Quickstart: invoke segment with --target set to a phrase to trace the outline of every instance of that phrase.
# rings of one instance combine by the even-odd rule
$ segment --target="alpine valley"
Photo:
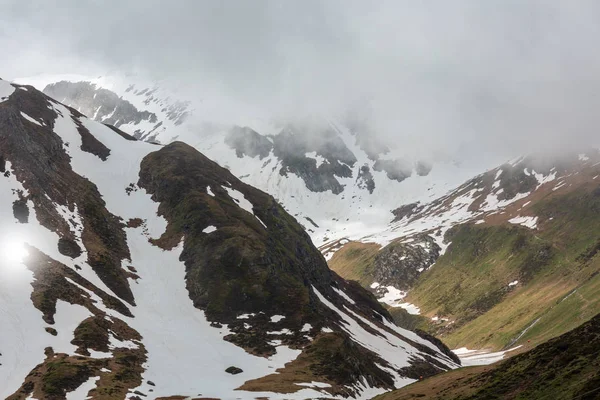
[[[244,119],[227,124],[214,122],[208,109],[160,85],[123,77],[42,76],[0,82],[0,244],[3,250],[0,285],[0,397],[12,399],[215,399],[410,398],[470,399],[513,398],[596,398],[600,366],[598,318],[600,311],[600,153],[595,143],[572,153],[519,155],[504,164],[492,159],[474,166],[442,155],[434,159],[414,159],[408,149],[392,148],[371,140],[367,127],[351,117],[316,117],[303,123]]]

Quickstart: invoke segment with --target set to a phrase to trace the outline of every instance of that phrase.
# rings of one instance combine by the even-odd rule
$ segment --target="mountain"
[[[453,399],[550,399],[580,399],[591,400],[600,398],[600,321],[599,315],[576,329],[549,341],[529,351],[492,366],[466,368],[438,375],[393,392],[376,397],[375,400],[399,400],[419,398],[452,400]]]
[[[438,336],[453,348],[463,347],[498,350],[540,343],[573,329],[600,312],[599,284],[600,259],[598,255],[600,231],[600,152],[596,148],[577,153],[554,156],[531,156],[517,159],[471,179],[446,195],[432,202],[403,205],[394,211],[395,219],[386,230],[363,238],[359,241],[339,240],[323,246],[331,268],[347,279],[355,279],[378,295],[381,301],[388,304],[397,321],[406,327],[424,329]]]
[[[175,140],[184,141],[221,164],[242,180],[274,196],[306,229],[315,243],[320,245],[342,237],[359,238],[385,229],[392,217],[391,212],[398,204],[434,200],[482,170],[482,165],[461,164],[444,155],[422,159],[413,155],[411,149],[398,142],[394,148],[376,141],[366,125],[355,115],[343,117],[309,117],[299,122],[277,121],[239,116],[217,119],[218,107],[212,104],[217,100],[196,95],[202,99],[188,98],[183,90],[177,90],[165,82],[148,82],[138,77],[107,76],[95,78],[76,76],[44,76],[22,79],[18,81],[32,84],[44,92],[100,122],[111,124],[141,140],[167,144]]]
[[[101,124],[33,88],[0,80],[0,230],[0,246],[3,255],[0,265],[0,397],[11,399],[119,399],[204,397],[209,398],[365,398],[458,366],[459,359],[437,340],[396,326],[389,314],[370,292],[332,272],[299,223],[271,196],[243,182],[192,147],[178,140],[165,145],[140,141],[112,125]]]

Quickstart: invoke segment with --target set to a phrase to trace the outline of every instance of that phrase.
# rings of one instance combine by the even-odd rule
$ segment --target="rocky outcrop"
[[[225,143],[232,148],[235,149],[237,157],[242,158],[245,156],[253,157],[258,157],[262,159],[269,155],[269,154],[273,148],[273,144],[270,140],[247,127],[238,127],[236,126],[229,131],[225,138]]]
[[[364,164],[359,170],[357,178],[357,186],[362,189],[367,189],[371,194],[375,188],[375,183],[371,172],[368,164]]]
[[[372,271],[373,279],[382,286],[393,286],[400,290],[404,291],[409,290],[416,281],[421,273],[428,268],[436,261],[440,254],[441,249],[430,236],[423,236],[409,243],[394,242],[383,248],[374,259]]]
[[[157,123],[157,118],[156,114],[146,111],[141,111],[128,101],[121,98],[115,93],[109,90],[98,87],[90,82],[72,82],[63,81],[50,84],[44,88],[44,93],[51,97],[55,98],[68,105],[74,105],[82,114],[87,115],[105,123],[119,127],[124,124],[138,124],[143,121],[147,121],[151,123]]]

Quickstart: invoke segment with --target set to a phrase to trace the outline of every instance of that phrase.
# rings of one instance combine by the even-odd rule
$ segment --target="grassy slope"
[[[522,331],[539,318],[538,322],[527,331],[516,344],[531,342],[538,343],[561,334],[581,324],[600,311],[600,278],[597,274],[600,269],[600,258],[594,252],[600,238],[600,197],[591,187],[562,196],[539,202],[534,208],[542,223],[538,232],[515,226],[493,226],[475,225],[458,227],[453,231],[452,244],[446,254],[439,259],[434,268],[423,274],[407,300],[418,305],[424,314],[445,316],[456,321],[444,335],[444,330],[437,331],[451,347],[460,346],[501,348],[510,344]],[[518,279],[520,284],[513,290],[509,290],[507,284]],[[565,299],[575,289],[574,294]]]
[[[549,341],[525,353],[516,356],[508,360],[491,366],[464,368],[430,378],[399,390],[376,397],[377,400],[400,400],[417,398],[438,399],[573,399],[600,399],[600,315],[590,321],[570,332]]]
[[[329,267],[345,279],[358,281],[362,286],[367,287],[372,283],[372,275],[371,271],[375,257],[379,251],[380,247],[378,244],[370,243],[350,242],[337,251],[329,262]]]

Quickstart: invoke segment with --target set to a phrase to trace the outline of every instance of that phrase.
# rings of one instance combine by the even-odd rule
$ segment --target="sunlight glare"
[[[0,262],[3,266],[13,268],[17,267],[22,264],[24,260],[28,255],[24,242],[20,240],[10,239],[1,241],[3,242],[0,245]]]

